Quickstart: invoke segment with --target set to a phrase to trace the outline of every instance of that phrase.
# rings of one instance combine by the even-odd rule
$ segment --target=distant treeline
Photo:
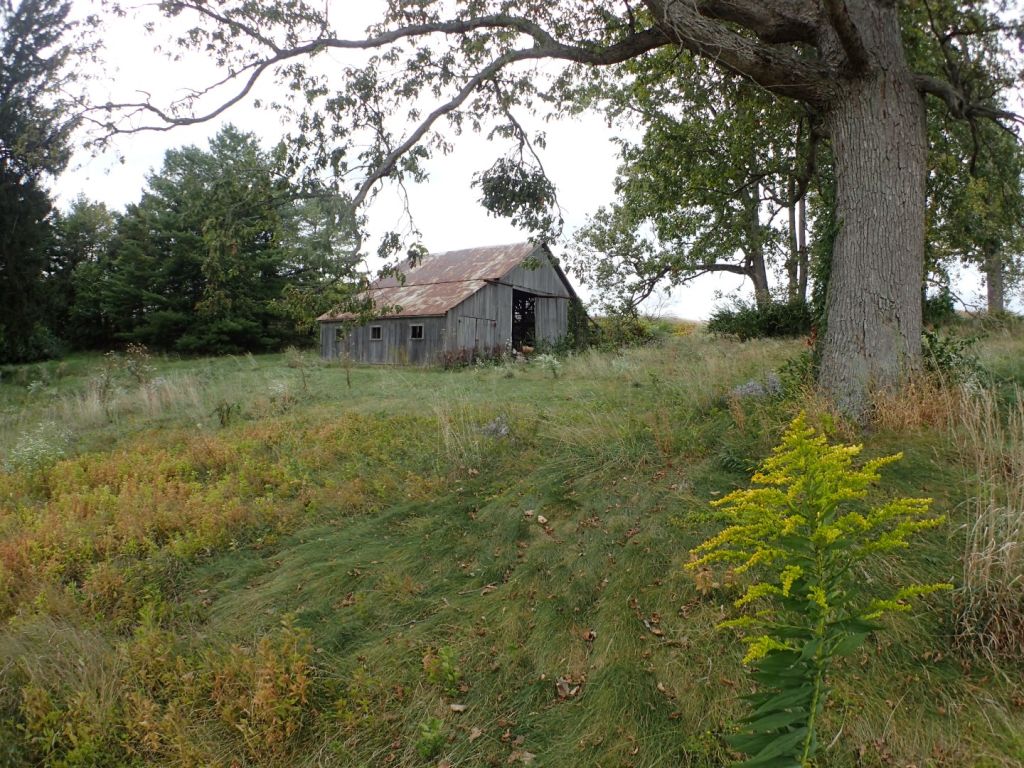
[[[48,358],[75,349],[108,349],[134,342],[157,350],[212,354],[274,350],[310,337],[311,289],[343,280],[353,266],[346,247],[353,231],[351,212],[342,198],[328,194],[304,195],[290,180],[283,148],[265,152],[254,136],[230,126],[222,129],[205,150],[194,146],[167,151],[161,170],[150,175],[140,199],[120,213],[80,196],[66,212],[56,211],[42,187],[33,186],[31,200],[20,199],[3,213],[17,233],[16,215],[31,218],[31,232],[25,227],[20,259],[9,260],[0,310],[0,363]]]

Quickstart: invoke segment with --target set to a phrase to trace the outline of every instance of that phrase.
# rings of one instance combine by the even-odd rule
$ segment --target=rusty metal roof
[[[518,266],[539,247],[530,243],[483,247],[451,251],[426,255],[414,267],[407,261],[398,266],[405,277],[404,284],[396,277],[390,276],[374,281],[369,292],[376,305],[382,307],[399,307],[399,311],[387,313],[385,317],[431,316],[442,315],[485,286],[487,281],[499,280]],[[329,312],[317,318],[322,322],[349,317],[345,313]]]

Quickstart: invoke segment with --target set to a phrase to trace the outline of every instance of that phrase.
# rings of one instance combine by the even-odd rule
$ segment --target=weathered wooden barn
[[[542,341],[556,343],[567,334],[570,301],[577,299],[574,290],[547,246],[525,243],[428,254],[415,265],[401,264],[404,283],[392,276],[376,281],[369,291],[375,305],[383,308],[382,316],[353,330],[345,314],[327,313],[319,318],[322,357],[332,359],[347,356],[354,362],[390,364],[433,364],[445,358],[495,353],[507,348],[520,349]]]

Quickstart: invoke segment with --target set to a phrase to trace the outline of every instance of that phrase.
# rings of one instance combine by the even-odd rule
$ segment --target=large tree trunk
[[[1004,264],[997,251],[986,254],[984,270],[986,276],[987,310],[990,315],[1005,312],[1005,293]]]
[[[925,214],[926,144],[924,104],[904,60],[895,8],[863,3],[873,10],[858,19],[861,34],[875,61],[867,74],[843,83],[825,116],[836,162],[838,231],[834,246],[826,306],[826,324],[819,383],[845,413],[864,415],[874,389],[898,387],[906,373],[920,365],[922,316],[920,294],[923,277]]]

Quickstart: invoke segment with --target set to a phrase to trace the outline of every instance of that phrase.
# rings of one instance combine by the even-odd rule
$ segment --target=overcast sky
[[[140,198],[147,174],[160,167],[166,149],[189,144],[204,145],[228,121],[259,136],[267,147],[277,142],[286,130],[276,114],[241,103],[212,122],[161,132],[119,136],[111,150],[96,156],[78,152],[71,166],[52,186],[62,207],[81,194],[119,210]],[[427,249],[437,251],[526,240],[527,235],[504,220],[492,217],[478,204],[479,193],[470,186],[473,174],[488,167],[505,148],[490,145],[484,137],[467,132],[454,140],[455,151],[428,164],[430,179],[423,184],[409,186],[411,209]],[[566,222],[566,240],[598,206],[611,202],[617,160],[614,136],[601,115],[594,115],[544,124],[520,114],[526,126],[546,130],[548,141],[542,156],[548,175],[555,181]],[[153,37],[143,33],[141,20],[132,17],[110,21],[103,32],[106,66],[90,86],[94,102],[136,100],[140,91],[150,93],[155,103],[165,103],[186,88],[209,82],[213,71],[207,61],[191,56],[175,63],[154,49],[167,38],[166,24]],[[693,284],[651,301],[650,312],[705,320],[719,295],[737,293],[749,298],[750,292],[744,280],[737,275],[703,276]],[[402,207],[396,189],[386,186],[367,211],[371,236],[390,231],[399,223]],[[331,4],[345,10],[344,36],[361,37],[379,1],[366,0]],[[960,294],[972,301],[980,301],[981,282],[975,273],[961,277]],[[90,0],[76,0],[75,11],[85,13],[97,8]],[[262,92],[263,97],[273,94],[269,81]],[[555,253],[563,252],[565,244],[555,243]],[[332,52],[332,58],[341,63],[344,55]]]

